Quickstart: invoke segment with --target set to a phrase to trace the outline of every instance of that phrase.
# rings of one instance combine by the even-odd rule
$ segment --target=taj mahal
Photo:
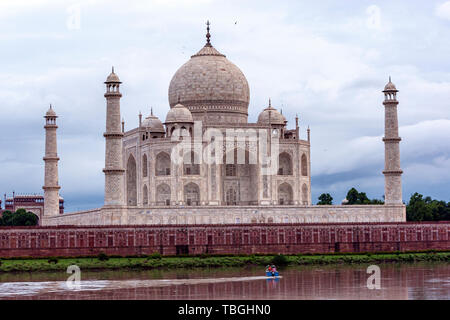
[[[212,45],[208,22],[205,45],[174,73],[168,89],[168,112],[163,122],[150,111],[148,115],[139,115],[139,126],[127,131],[121,116],[121,80],[113,68],[105,82],[106,115],[105,144],[105,165],[103,170],[105,178],[104,206],[90,210],[60,214],[59,201],[57,138],[57,114],[51,106],[45,115],[45,130],[46,134],[45,153],[44,210],[40,220],[40,225],[83,225],[208,224],[303,223],[355,222],[401,222],[406,220],[402,194],[397,111],[397,89],[390,79],[384,89],[385,133],[383,140],[385,147],[385,205],[335,205],[323,206],[313,205],[311,199],[311,149],[309,128],[301,132],[298,117],[295,118],[295,129],[287,129],[288,120],[267,97],[267,105],[262,107],[256,123],[248,123],[248,110],[250,102],[250,87],[243,72]]]

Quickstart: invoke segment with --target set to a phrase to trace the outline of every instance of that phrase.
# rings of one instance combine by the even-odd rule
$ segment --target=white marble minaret
[[[43,159],[45,163],[44,192],[44,217],[56,216],[59,215],[59,191],[60,187],[58,184],[58,164],[59,158],[57,155],[57,138],[56,131],[58,127],[56,123],[57,116],[51,105],[44,118],[46,119],[46,123],[44,127],[46,132],[45,155]]]
[[[398,103],[396,95],[398,91],[389,77],[389,81],[386,85],[383,91],[385,98],[383,104],[385,107],[385,135],[383,139],[385,146],[385,168],[383,172],[385,176],[385,204],[402,204],[402,189],[401,176],[403,172],[400,167],[400,156],[399,143],[401,140],[398,133],[398,124],[397,109]]]
[[[120,99],[122,96],[119,89],[121,83],[119,78],[114,72],[114,67],[111,73],[107,78],[106,83],[106,93],[104,94],[107,103],[106,118],[106,132],[104,133],[105,141],[105,167],[103,171],[105,174],[105,197],[104,202],[105,206],[111,206],[124,205],[124,172],[122,154],[123,134],[121,125],[120,108]]]

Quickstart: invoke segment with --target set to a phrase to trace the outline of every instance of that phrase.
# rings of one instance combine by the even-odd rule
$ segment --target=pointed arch
[[[301,159],[301,175],[304,176],[308,176],[308,167],[307,158],[305,154],[302,154]]]
[[[198,185],[192,182],[190,182],[184,186],[184,198],[186,205],[199,205],[200,203],[200,191]]]
[[[283,152],[279,154],[278,165],[278,175],[292,175],[292,160],[290,155],[286,152]]]
[[[148,193],[148,189],[146,185],[144,185],[143,190],[143,205],[148,205],[148,200],[149,196]]]
[[[303,205],[307,205],[309,204],[308,189],[307,185],[304,183],[302,186],[302,203]]]
[[[293,191],[291,185],[285,182],[286,183],[282,183],[278,188],[278,203],[281,205],[288,205],[293,204]]]
[[[188,129],[184,126],[183,125],[180,129],[180,136],[183,137],[189,137],[190,135],[190,131],[188,131]]]
[[[163,184],[158,185],[156,189],[156,199],[157,205],[170,205],[171,193],[171,189],[169,185],[165,183],[161,183]]]
[[[136,206],[137,204],[137,191],[136,162],[135,158],[130,153],[130,155],[127,162],[127,172],[126,176],[127,186],[127,205],[132,206]]]
[[[145,153],[142,158],[142,175],[143,177],[147,177],[148,173],[148,165],[147,156]]]
[[[158,176],[163,176],[170,175],[171,173],[171,161],[170,156],[168,153],[164,152],[160,152],[156,157],[155,171],[155,175]]]

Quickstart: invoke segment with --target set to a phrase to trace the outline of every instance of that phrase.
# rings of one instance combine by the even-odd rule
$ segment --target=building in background
[[[5,209],[1,210],[1,205],[0,206],[0,212],[7,211],[14,212],[19,209],[24,209],[37,215],[41,219],[43,215],[44,211],[44,195],[16,195],[13,191],[13,197],[7,197],[5,193],[4,198],[4,208]],[[59,214],[64,214],[64,199],[61,197],[59,197]],[[1,199],[0,203],[1,204]]]

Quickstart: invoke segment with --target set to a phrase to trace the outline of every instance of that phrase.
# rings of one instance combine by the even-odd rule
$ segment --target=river
[[[424,263],[422,264],[380,264],[380,289],[370,289],[366,286],[369,275],[367,271],[368,265],[354,265],[291,267],[280,269],[281,279],[265,279],[263,269],[254,267],[180,270],[114,271],[81,272],[81,281],[79,287],[68,288],[66,281],[69,275],[63,272],[47,273],[30,273],[0,274],[0,299],[100,299],[104,300],[125,299],[193,299],[197,300],[218,299],[339,299],[412,299],[443,299],[450,300],[450,263]]]

